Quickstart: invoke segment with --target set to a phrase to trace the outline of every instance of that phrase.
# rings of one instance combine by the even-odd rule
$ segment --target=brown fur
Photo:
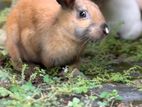
[[[88,39],[86,40],[82,40],[76,36],[75,31],[76,28],[87,29],[91,24],[95,24],[90,30],[88,34],[91,39],[95,40],[101,38],[103,35],[103,30],[100,26],[105,22],[104,18],[101,13],[98,7],[93,3],[89,0],[76,0],[74,5],[73,3],[74,9],[68,8],[63,8],[58,4],[56,0],[20,0],[11,12],[8,18],[7,23],[7,35],[6,46],[9,53],[13,61],[23,60],[23,61],[35,63],[40,63],[48,67],[60,66],[64,65],[69,64],[77,60],[80,55],[80,54],[84,48],[84,45]],[[80,7],[87,9],[90,15],[91,15],[91,19],[83,20],[77,18],[75,8],[77,8]],[[69,0],[66,2],[70,1],[72,0]]]

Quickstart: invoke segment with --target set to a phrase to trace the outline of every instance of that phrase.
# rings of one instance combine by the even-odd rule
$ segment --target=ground
[[[50,69],[38,67],[29,68],[28,64],[23,64],[21,72],[17,72],[17,71],[13,69],[10,59],[3,45],[0,46],[0,101],[1,107],[129,107],[136,106],[142,107],[142,92],[142,37],[134,41],[128,41],[117,38],[115,34],[117,28],[112,30],[110,34],[106,38],[99,42],[89,43],[81,57],[81,65],[79,71],[75,70],[73,71],[67,70],[63,70],[67,72],[61,72],[63,68],[56,68]],[[6,19],[6,15],[10,9],[6,9],[0,12],[0,22],[1,28],[4,24]],[[4,33],[0,33],[0,39],[4,37]],[[28,74],[28,72],[34,72],[27,76],[24,74]],[[0,41],[2,45],[3,41]]]

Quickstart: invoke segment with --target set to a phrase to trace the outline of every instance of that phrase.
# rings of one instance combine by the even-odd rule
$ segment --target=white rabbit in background
[[[142,27],[141,14],[140,9],[136,0],[101,0],[99,6],[100,4],[100,7],[107,21],[109,22],[112,29],[115,27],[113,26],[119,26],[117,25],[121,26],[117,28],[121,28],[118,31],[120,37],[124,39],[131,40],[137,39],[142,33]],[[121,23],[123,24],[120,24]]]

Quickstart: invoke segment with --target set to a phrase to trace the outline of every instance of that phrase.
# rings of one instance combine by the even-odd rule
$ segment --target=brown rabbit
[[[77,61],[85,45],[88,40],[94,40],[94,41],[103,37],[109,32],[103,16],[96,4],[89,0],[19,0],[17,4],[13,9],[10,14],[7,21],[7,35],[6,46],[10,56],[11,56],[12,61],[17,62],[21,60],[31,63],[37,63],[42,64],[47,67],[63,66],[68,64],[72,64]]]

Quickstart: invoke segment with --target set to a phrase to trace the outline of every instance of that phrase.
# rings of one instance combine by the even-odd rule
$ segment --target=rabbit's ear
[[[74,7],[75,1],[76,0],[57,0],[57,2],[63,7],[61,8],[67,9],[68,8],[72,9]]]

